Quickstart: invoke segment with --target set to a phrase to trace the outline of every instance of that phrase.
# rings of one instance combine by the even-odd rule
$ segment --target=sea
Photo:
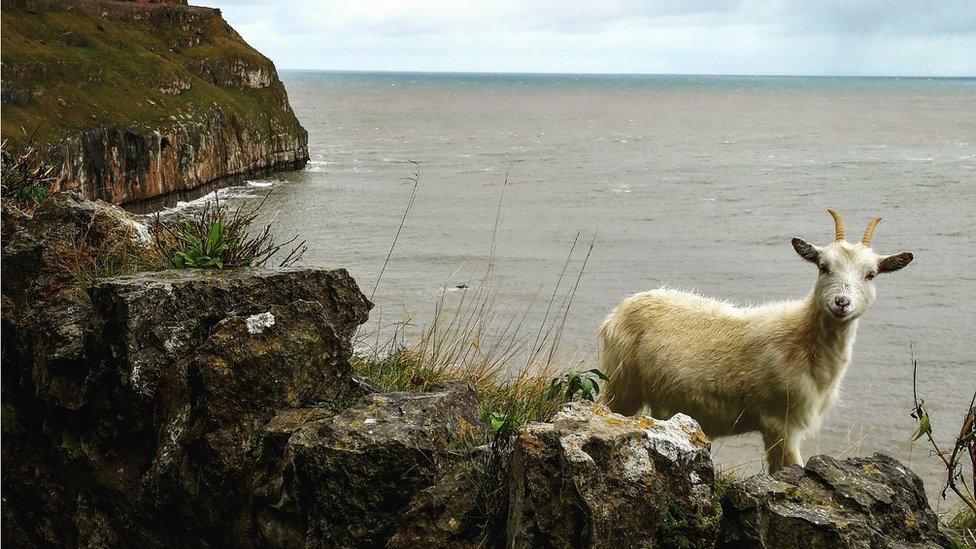
[[[575,370],[596,367],[596,327],[623,297],[667,285],[746,305],[802,297],[812,289],[818,269],[797,257],[789,242],[794,235],[815,243],[830,243],[834,230],[828,206],[843,213],[851,240],[860,235],[871,216],[882,216],[872,244],[878,253],[913,251],[915,262],[900,272],[879,276],[877,300],[861,320],[852,363],[843,382],[841,396],[818,433],[803,444],[804,457],[821,453],[839,457],[887,452],[911,465],[923,478],[933,505],[945,510],[940,494],[946,473],[924,440],[913,442],[913,383],[929,412],[937,441],[945,445],[958,430],[976,388],[976,79],[723,76],[399,73],[280,71],[293,109],[309,133],[310,162],[303,171],[279,174],[222,192],[226,200],[253,204],[266,199],[257,222],[274,221],[274,234],[282,240],[299,234],[308,247],[303,265],[347,268],[376,305],[364,334],[393,330],[404,345],[417,338],[431,321],[485,299],[495,315],[485,330],[521,330],[531,342],[560,335],[556,358]],[[714,440],[715,462],[745,475],[762,470],[762,448],[758,435]]]

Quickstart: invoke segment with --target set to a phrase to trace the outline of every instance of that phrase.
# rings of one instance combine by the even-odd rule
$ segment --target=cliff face
[[[64,161],[59,186],[118,204],[129,205],[168,195],[177,195],[280,169],[299,169],[307,162],[307,133],[295,117],[273,63],[252,48],[221,18],[219,10],[181,5],[90,0],[4,2],[2,19],[3,107],[2,138],[23,143],[35,131],[39,143],[63,142]]]

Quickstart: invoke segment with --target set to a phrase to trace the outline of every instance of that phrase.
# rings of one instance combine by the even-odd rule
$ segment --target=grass
[[[519,428],[531,422],[549,420],[568,401],[580,395],[553,388],[558,369],[553,363],[528,360],[527,365],[513,375],[508,375],[505,367],[516,359],[518,350],[525,350],[526,339],[511,331],[503,331],[506,335],[493,337],[487,342],[482,341],[489,320],[480,304],[457,309],[449,318],[443,316],[444,307],[439,307],[434,320],[417,343],[408,347],[398,347],[381,356],[375,352],[359,353],[353,357],[353,367],[385,391],[428,391],[440,383],[459,379],[469,381],[478,391],[484,429],[469,433],[467,438],[459,442],[460,468],[468,490],[474,495],[476,509],[463,519],[481,530],[481,543],[487,546],[502,546],[503,526],[508,503],[503,483],[506,458]]]
[[[72,245],[61,245],[54,250],[57,268],[75,285],[87,288],[92,286],[99,279],[133,274],[140,271],[157,270],[158,266],[145,247],[135,241],[133,228],[99,242],[93,242],[85,235]]]
[[[359,332],[356,344],[358,351],[352,361],[354,368],[384,391],[427,391],[444,381],[467,380],[478,390],[484,429],[462,441],[459,453],[465,457],[460,462],[467,487],[474,495],[477,510],[463,519],[481,527],[483,544],[502,545],[504,516],[507,511],[507,497],[502,482],[509,452],[519,429],[528,423],[548,420],[570,400],[596,398],[603,380],[591,371],[586,372],[559,348],[563,328],[589,255],[583,258],[575,285],[563,284],[579,240],[578,234],[553,290],[542,323],[531,329],[524,324],[530,308],[518,313],[507,312],[499,306],[491,284],[493,261],[489,260],[482,284],[449,295],[445,286],[435,303],[432,320],[421,328],[419,337],[410,345],[402,344],[403,335],[413,324],[412,316],[386,328],[378,322],[375,330]]]
[[[263,88],[245,88],[232,84],[237,66],[274,73],[272,62],[246,44],[223,20],[207,11],[178,8],[147,9],[140,19],[114,14],[104,18],[82,6],[71,10],[51,8],[57,3],[40,3],[30,11],[21,3],[6,2],[1,23],[4,99],[2,134],[5,139],[22,142],[32,128],[41,128],[37,136],[40,142],[49,142],[65,131],[69,134],[88,127],[114,125],[164,133],[180,125],[195,124],[219,107],[230,124],[239,124],[258,136],[274,135],[284,130],[297,136],[301,131],[297,118],[281,109],[285,91],[280,81]],[[189,87],[172,94],[172,83],[188,83]],[[111,10],[139,11],[135,6]]]
[[[444,381],[467,380],[478,390],[486,424],[494,417],[497,429],[492,430],[502,435],[509,434],[531,421],[546,421],[569,399],[578,395],[552,389],[554,381],[564,370],[548,359],[548,353],[533,352],[529,345],[532,341],[517,315],[502,321],[500,311],[490,305],[494,294],[479,289],[471,296],[462,294],[450,313],[446,305],[446,291],[435,306],[434,317],[415,344],[406,346],[399,343],[399,333],[410,320],[404,321],[384,344],[358,353],[353,359],[354,368],[385,391],[427,391]],[[374,339],[375,333],[364,333],[359,336],[360,348],[364,348],[363,342]],[[511,370],[512,364],[522,364],[515,372]]]
[[[95,238],[86,231],[73,241],[56,245],[51,252],[57,272],[56,280],[87,288],[95,284],[99,279],[133,274],[139,272],[172,269],[225,269],[262,266],[278,257],[278,252],[289,250],[276,264],[280,267],[288,267],[300,260],[306,249],[303,241],[290,247],[298,236],[278,245],[271,235],[272,223],[268,223],[261,231],[252,235],[251,228],[263,201],[247,213],[241,207],[232,211],[217,199],[206,204],[202,210],[195,210],[184,213],[175,219],[165,220],[158,214],[153,217],[148,229],[149,243],[139,236],[134,225],[120,224],[109,233]],[[31,214],[37,205],[32,205],[24,210]]]
[[[742,480],[741,474],[733,467],[715,468],[714,488],[714,492],[717,500],[721,500],[731,486]]]
[[[954,547],[976,547],[976,515],[969,506],[962,506],[948,519],[947,524],[951,531],[956,534],[951,541]]]

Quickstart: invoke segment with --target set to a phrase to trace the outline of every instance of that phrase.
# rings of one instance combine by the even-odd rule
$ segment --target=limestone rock
[[[367,395],[355,406],[332,418],[307,423],[292,435],[288,443],[297,477],[307,494],[308,537],[326,546],[381,546],[394,532],[401,513],[417,492],[434,484],[443,465],[457,457],[463,438],[481,428],[476,390],[466,382],[453,382],[429,393],[391,393]]]
[[[697,424],[689,417],[679,414],[667,421],[644,418],[634,420],[610,412],[605,406],[582,402],[574,402],[566,405],[550,423],[534,423],[523,429],[516,440],[511,471],[509,512],[507,526],[508,546],[513,547],[648,547],[683,545],[691,547],[706,546],[713,542],[718,523],[718,508],[713,493],[714,471],[709,453],[710,445]]]
[[[66,247],[87,246],[96,250],[128,239],[137,243],[147,241],[146,230],[122,209],[100,201],[91,201],[74,192],[54,193],[43,201],[31,216],[24,213],[12,201],[4,200],[2,204],[2,252],[3,274],[2,281],[3,295],[12,300],[13,304],[22,305],[37,295],[48,293],[69,282],[70,274],[65,272],[58,259]]]
[[[940,530],[937,517],[929,506],[921,479],[894,458],[879,453],[871,457],[840,460],[821,455],[810,458],[806,467],[794,466],[783,469],[772,476],[758,475],[733,485],[723,498],[723,516],[720,547],[800,548],[947,547],[949,542]]]
[[[386,545],[390,548],[463,547],[483,547],[482,538],[485,517],[480,516],[483,511],[479,509],[474,488],[467,477],[468,469],[460,467],[449,471],[434,485],[419,492],[410,503],[403,515],[396,533]]]

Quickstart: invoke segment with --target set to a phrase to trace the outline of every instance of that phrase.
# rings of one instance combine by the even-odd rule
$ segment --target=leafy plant
[[[226,226],[225,220],[217,219],[210,225],[210,229],[206,236],[202,238],[194,234],[190,222],[183,221],[182,231],[176,232],[186,245],[184,249],[173,251],[172,264],[177,268],[223,268],[223,261],[222,256],[229,248],[231,244],[227,241]]]
[[[184,218],[168,223],[158,213],[154,216],[149,228],[156,254],[166,265],[175,268],[219,269],[263,266],[284,248],[298,240],[297,236],[281,244],[276,244],[271,233],[271,222],[255,236],[250,236],[250,228],[267,197],[250,212],[243,212],[244,204],[231,212],[215,193],[214,201],[205,203],[203,209]],[[285,268],[300,260],[307,248],[302,241],[293,247],[283,260],[278,265]]]
[[[563,393],[566,401],[575,400],[577,393],[582,400],[593,402],[601,390],[600,383],[608,380],[608,376],[596,368],[580,372],[572,370],[566,372],[561,377],[555,378],[551,381],[550,390],[553,394]]]
[[[487,424],[494,438],[498,438],[503,435],[503,432],[507,430],[506,427],[510,426],[509,416],[503,413],[484,410],[481,417],[482,422]]]

